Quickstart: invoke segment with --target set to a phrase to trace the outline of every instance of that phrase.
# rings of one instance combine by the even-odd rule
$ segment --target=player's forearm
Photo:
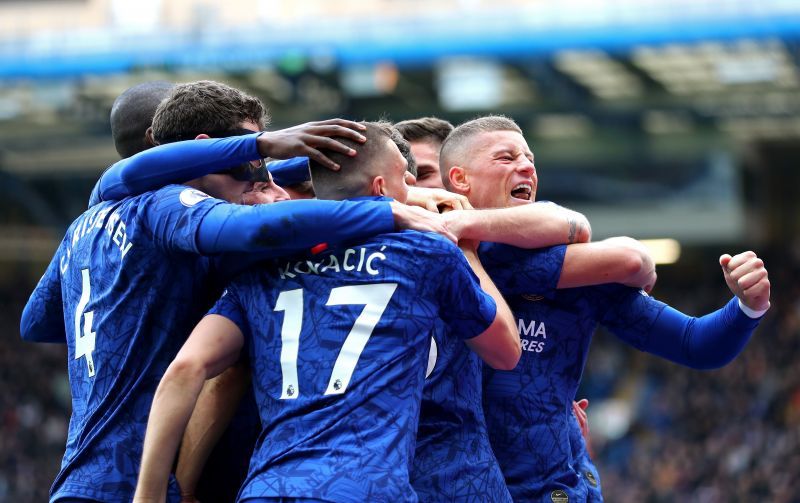
[[[460,228],[456,234],[463,238],[502,243],[523,248],[538,248],[560,244],[586,242],[590,240],[591,232],[588,220],[581,214],[552,204],[539,203],[507,208],[453,212],[450,216]]]
[[[215,378],[206,381],[196,403],[182,440],[176,470],[176,477],[183,495],[193,495],[207,459],[230,422],[250,381],[249,367],[244,364],[237,364]]]
[[[704,316],[696,319],[690,327],[690,332],[687,336],[687,360],[686,365],[698,369],[710,369],[719,368],[727,364],[741,353],[758,324],[761,318],[750,318],[739,308],[739,299],[733,298],[725,307]]]
[[[135,501],[165,501],[169,475],[180,441],[206,377],[204,368],[194,365],[184,365],[176,360],[171,364],[158,387],[152,404],[145,438],[139,477],[136,489]]]
[[[738,299],[734,297],[726,306],[699,318],[689,316],[648,297],[636,295],[632,297],[631,316],[636,322],[627,323],[612,332],[635,345],[639,349],[660,356],[682,365],[697,369],[712,369],[722,367],[731,361],[742,351],[760,320],[751,318],[740,309]],[[647,318],[652,313],[657,317],[649,328],[638,324],[638,320]],[[661,310],[654,308],[664,306]]]
[[[623,237],[613,237],[605,239],[603,243],[609,246],[618,248],[627,252],[626,258],[622,260],[622,268],[624,276],[615,282],[636,288],[642,288],[648,290],[653,287],[655,268],[655,263],[647,248],[640,242],[634,239],[622,236]]]
[[[200,225],[197,236],[197,249],[204,254],[212,254],[224,252],[257,252],[274,256],[293,251],[307,249],[322,242],[336,243],[359,239],[393,231],[395,227],[390,203],[381,201],[329,201],[305,200],[281,202],[277,204],[252,206],[219,205],[209,212]]]
[[[563,265],[557,288],[570,288],[612,283],[617,283],[636,288],[650,289],[655,281],[655,265],[646,248],[635,240],[625,237],[618,237],[590,243],[583,243],[567,246]]]
[[[468,346],[480,356],[487,364],[496,369],[503,370],[512,370],[517,364],[521,355],[521,349],[520,340],[514,317],[508,305],[483,267],[474,249],[462,249],[473,271],[479,279],[481,288],[495,300],[497,310],[495,319],[488,329],[478,337],[467,340]]]
[[[182,183],[220,170],[226,167],[260,158],[256,140],[260,132],[254,134],[217,139],[197,140],[184,141],[162,145],[149,149],[114,164],[103,174],[98,184],[99,200],[117,200],[159,188],[172,183]]]

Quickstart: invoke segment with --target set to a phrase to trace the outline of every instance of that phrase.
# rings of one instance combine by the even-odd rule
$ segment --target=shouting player
[[[492,367],[511,369],[519,358],[519,340],[509,311],[480,266],[474,249],[465,244],[464,255],[452,243],[433,234],[406,232],[387,234],[260,266],[241,276],[231,284],[210,314],[198,325],[162,380],[151,411],[136,500],[163,500],[172,459],[204,381],[237,360],[243,350],[250,359],[263,428],[246,481],[237,498],[241,501],[417,501],[408,477],[431,332],[440,318]],[[404,178],[407,164],[391,137],[392,131],[387,123],[366,123],[367,140],[354,159],[335,154],[343,169],[335,173],[312,162],[312,176],[318,197],[338,199],[379,199],[385,195],[404,202],[408,190]],[[480,289],[491,292],[495,300]]]
[[[445,326],[439,326],[432,337],[429,377],[425,384],[417,446],[412,474],[412,485],[423,500],[432,501],[509,500],[509,495],[490,446],[481,405],[481,362],[461,341],[449,335]],[[588,223],[583,216],[552,205],[531,205],[523,207],[449,213],[449,224],[459,235],[473,239],[503,242],[522,247],[545,246],[560,243],[588,241],[589,235]],[[139,170],[152,170],[151,159],[168,150],[173,173],[185,170],[207,170],[209,165],[225,165],[225,152],[236,149],[233,142],[241,142],[244,138],[229,138],[224,141],[229,148],[221,149],[207,142],[185,142],[156,149],[135,160]],[[205,482],[199,475],[199,466],[215,436],[211,432],[219,422],[199,419],[197,411],[189,426],[182,446],[177,472],[182,490],[191,495],[196,484]],[[229,391],[211,399],[204,393],[198,410],[209,411],[219,408],[230,410],[233,406],[227,401],[238,395]],[[282,179],[302,178],[307,171],[306,163],[293,160],[282,164]],[[430,189],[428,193],[454,195]],[[408,146],[399,137],[398,146]],[[212,454],[211,462],[219,462]],[[427,205],[435,210],[437,204]]]
[[[514,501],[578,501],[601,498],[597,474],[581,471],[570,443],[570,432],[578,427],[571,409],[593,331],[599,323],[633,347],[693,368],[708,369],[725,365],[741,351],[769,305],[770,285],[762,262],[751,252],[720,258],[724,278],[735,297],[723,308],[700,318],[689,317],[652,298],[636,287],[651,288],[656,276],[651,262],[632,240],[616,238],[600,242],[560,246],[538,252],[501,245],[482,244],[481,258],[516,315],[524,353],[518,366],[510,371],[484,370],[484,407],[493,446]],[[467,196],[476,208],[529,205],[534,201],[538,182],[532,154],[518,126],[508,118],[494,116],[472,120],[456,128],[443,145],[441,155],[442,175],[450,189]],[[581,442],[581,435],[571,436]],[[600,286],[573,288],[584,285]]]

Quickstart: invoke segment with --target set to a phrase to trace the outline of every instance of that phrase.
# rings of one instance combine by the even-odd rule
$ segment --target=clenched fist
[[[767,271],[762,260],[752,251],[747,251],[734,256],[725,254],[720,257],[720,264],[722,268],[725,280],[730,289],[741,301],[746,306],[756,311],[762,311],[770,308],[770,284]]]

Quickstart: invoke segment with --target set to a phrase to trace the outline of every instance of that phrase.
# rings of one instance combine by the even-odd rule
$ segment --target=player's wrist
[[[748,307],[740,298],[737,298],[739,307],[742,312],[750,318],[755,319],[761,318],[768,310],[769,308],[759,310]]]
[[[454,211],[449,213],[452,223],[452,227],[457,230],[456,235],[461,239],[468,239],[478,241],[487,240],[485,235],[489,227],[486,217],[485,212],[480,210],[460,211]]]
[[[274,133],[267,132],[262,130],[256,137],[256,148],[259,155],[263,158],[272,157],[271,153],[274,149]]]

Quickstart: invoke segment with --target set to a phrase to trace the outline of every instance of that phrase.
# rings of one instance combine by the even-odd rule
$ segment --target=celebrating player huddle
[[[488,116],[455,127],[431,117],[397,124],[329,120],[266,133],[266,113],[260,101],[223,84],[205,81],[173,86],[143,85],[122,94],[112,111],[112,125],[144,113],[153,122],[114,130],[119,152],[127,157],[105,172],[93,191],[90,209],[74,221],[24,310],[20,328],[24,340],[66,343],[73,409],[62,467],[51,489],[51,502],[129,501],[394,502],[602,501],[599,479],[572,408],[592,335],[598,323],[638,349],[692,368],[718,368],[738,356],[769,305],[770,284],[763,263],[751,252],[720,258],[724,279],[735,296],[725,307],[695,319],[648,296],[656,280],[653,261],[638,241],[620,237],[592,243],[586,217],[553,204],[534,202],[538,182],[531,152],[517,124],[502,116]],[[292,172],[291,180],[312,185],[317,200],[293,201],[271,178],[261,158]],[[414,163],[430,189],[408,188],[407,168]],[[139,146],[123,153],[123,142]]]

